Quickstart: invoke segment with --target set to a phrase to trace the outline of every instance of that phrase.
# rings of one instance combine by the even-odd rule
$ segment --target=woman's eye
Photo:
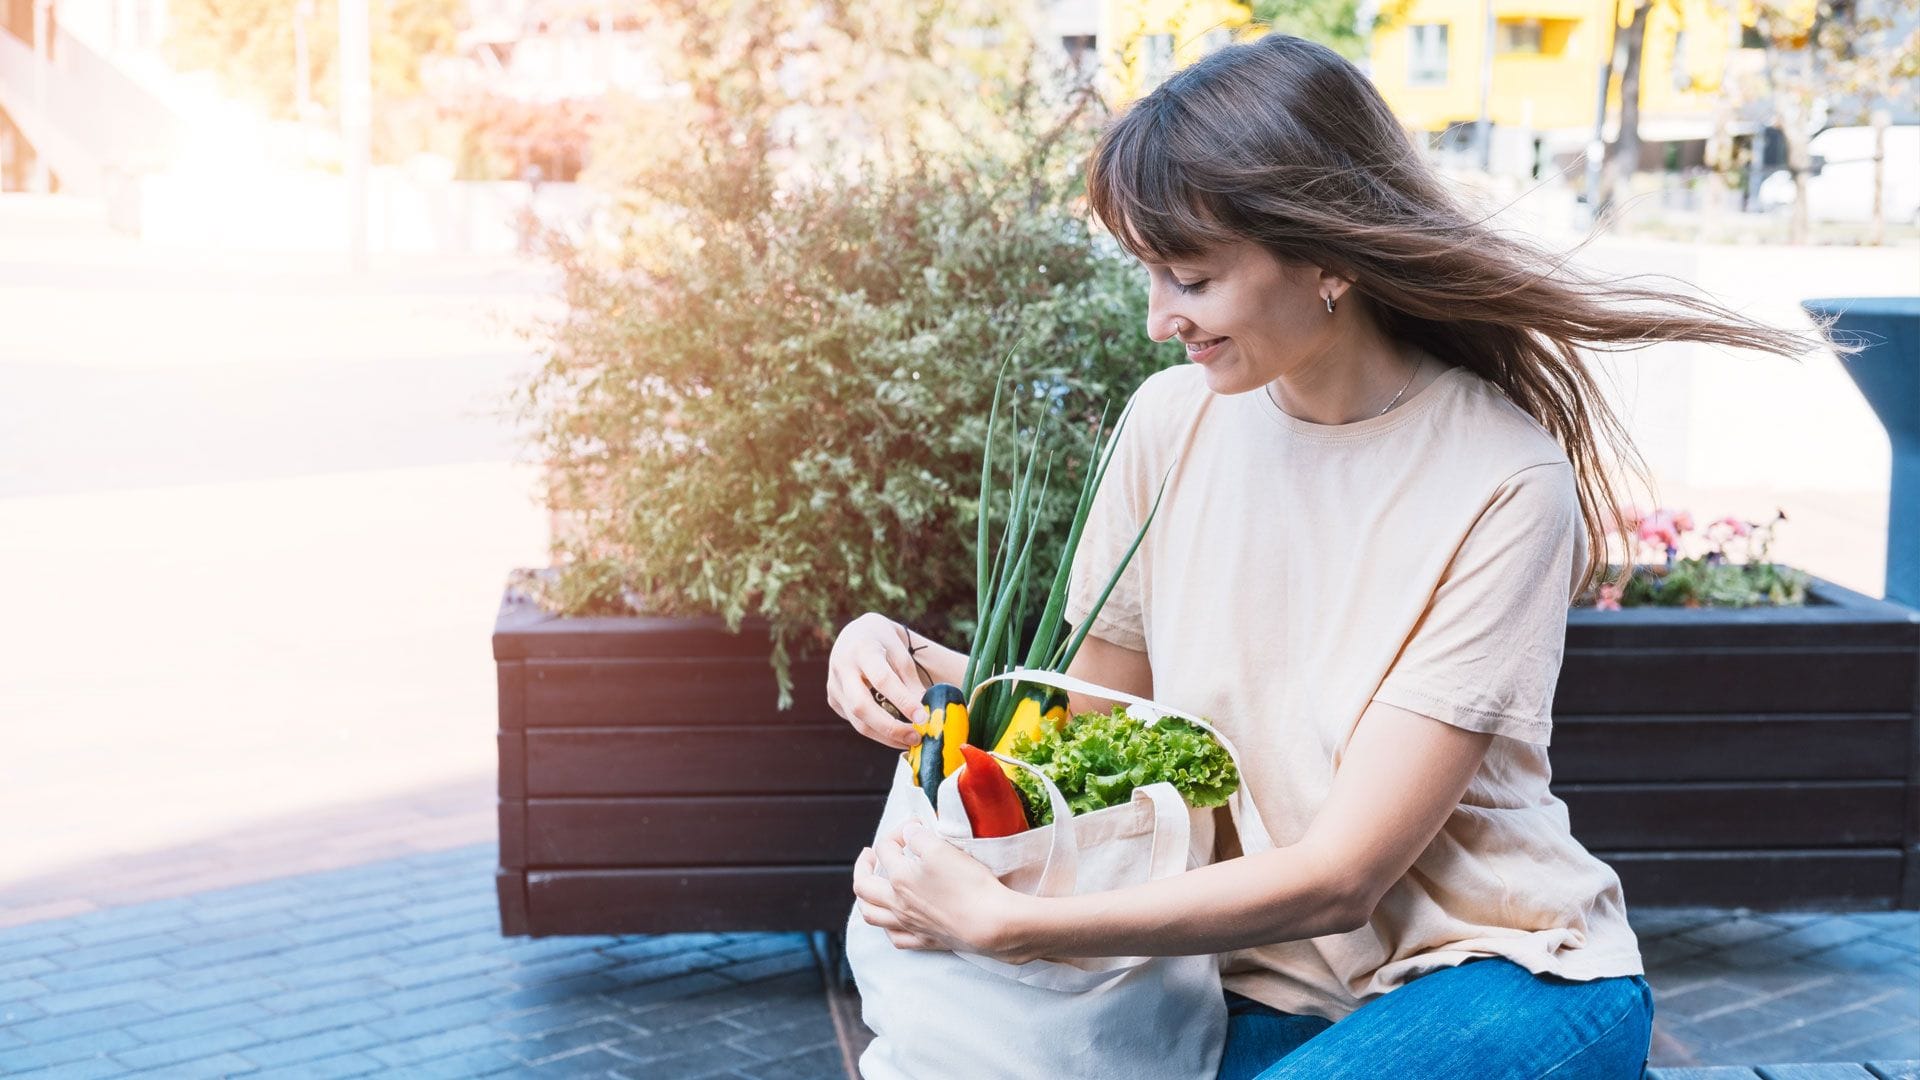
[[[1174,283],[1183,293],[1190,294],[1202,292],[1208,283],[1208,279],[1200,279],[1190,283],[1180,281],[1175,278]]]

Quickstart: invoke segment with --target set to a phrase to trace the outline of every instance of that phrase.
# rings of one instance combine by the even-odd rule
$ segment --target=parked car
[[[1874,192],[1873,175],[1874,132],[1870,126],[1832,127],[1815,134],[1810,142],[1814,170],[1808,180],[1809,213],[1812,219],[1835,222],[1870,222]],[[1920,222],[1920,125],[1894,125],[1886,129],[1884,210],[1887,222]],[[1759,190],[1760,207],[1767,210],[1792,206],[1795,190],[1791,173],[1783,168],[1766,177]]]

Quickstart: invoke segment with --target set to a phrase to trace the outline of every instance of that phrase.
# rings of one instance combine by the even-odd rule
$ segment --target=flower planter
[[[1568,805],[1574,834],[1620,873],[1629,903],[1782,908],[1833,906],[1871,909],[1920,907],[1920,613],[1815,579],[1805,607],[1714,609],[1631,608],[1623,611],[1573,610],[1569,616],[1568,645],[1555,699],[1554,790]]]
[[[730,634],[719,619],[553,618],[510,592],[497,620],[493,644],[498,673],[500,860],[497,879],[503,934],[528,935],[839,929],[851,903],[851,865],[879,818],[897,754],[860,736],[824,703],[825,659],[794,660],[795,708],[778,712],[764,628]]]
[[[777,712],[764,630],[728,634],[718,619],[552,618],[509,593],[492,638],[499,676],[500,862],[497,876],[503,933],[538,935],[762,930],[837,931],[850,905],[850,865],[878,820],[897,755],[857,734],[824,704],[824,659],[795,660],[796,707]],[[1875,909],[1920,907],[1920,613],[1816,580],[1805,608],[1575,610],[1569,614],[1568,646],[1555,704],[1555,791],[1568,804],[1574,834],[1620,872],[1630,903]]]

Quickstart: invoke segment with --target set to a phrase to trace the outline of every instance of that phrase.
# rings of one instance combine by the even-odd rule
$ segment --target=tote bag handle
[[[1039,960],[1017,965],[969,953],[956,954],[982,969],[1031,986],[1065,992],[1087,992],[1105,985],[1156,958],[1141,956]],[[1154,825],[1148,880],[1157,880],[1183,871],[1188,853],[1191,821],[1187,804],[1171,783],[1159,782],[1134,789],[1133,801],[1149,800],[1153,803]],[[978,683],[968,707],[971,712],[981,689],[995,682],[1026,682],[1126,703],[1129,713],[1150,726],[1170,714],[1198,726],[1220,742],[1239,771],[1239,754],[1231,741],[1211,725],[1184,712],[1058,673],[1034,669],[1017,669]],[[1053,804],[1055,834],[1050,843],[1048,861],[1035,895],[1057,896],[1070,894],[1071,885],[1061,891],[1048,891],[1071,877],[1055,873],[1055,866],[1067,859],[1077,869],[1079,852],[1072,830],[1059,830],[1059,825],[1073,819],[1062,811],[1064,797],[1046,774],[1029,763],[995,753],[994,758],[1027,770],[1039,779]],[[1254,834],[1264,841],[1266,834],[1256,815],[1253,819]],[[1244,802],[1247,813],[1252,814],[1251,801]]]
[[[1084,992],[1105,985],[1155,958],[1136,956],[1038,960],[1016,965],[977,954],[958,952],[958,956],[988,972],[1034,987],[1065,992]],[[1184,870],[1190,835],[1189,808],[1172,784],[1161,782],[1135,788],[1131,802],[1150,802],[1153,815],[1149,881],[1166,877]],[[1046,787],[1055,810],[1047,859],[1033,895],[1052,897],[1072,895],[1080,856],[1071,814],[1063,795],[1044,772],[1021,760],[994,753],[997,760],[1029,771]],[[948,788],[959,776],[959,771],[943,782],[942,804],[948,804]]]
[[[1076,841],[1074,819],[1065,796],[1046,773],[1023,761],[993,752],[994,759],[1027,771],[1039,781],[1049,800],[1053,815],[1047,855],[1037,884],[1031,895],[1045,897],[1071,896],[1077,883],[1079,846]],[[934,813],[928,820],[941,835],[960,840],[971,841],[976,839],[957,790],[959,779],[969,766],[964,765],[943,781],[939,790],[939,807],[952,808],[946,813]]]
[[[999,682],[1026,682],[1122,703],[1127,706],[1127,712],[1150,727],[1166,716],[1176,717],[1207,732],[1225,749],[1234,765],[1240,784],[1232,798],[1236,802],[1235,823],[1243,851],[1253,853],[1271,849],[1274,845],[1248,791],[1243,763],[1233,742],[1215,727],[1197,716],[1153,701],[1100,686],[1065,674],[1036,669],[1018,668],[985,680],[976,685],[969,707],[970,713],[982,687]]]

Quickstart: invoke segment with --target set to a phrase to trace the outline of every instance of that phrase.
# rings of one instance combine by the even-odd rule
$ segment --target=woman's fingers
[[[857,906],[864,921],[885,931],[896,948],[925,951],[946,951],[947,946],[910,928],[896,906],[897,897],[889,877],[882,877],[874,871],[891,863],[899,865],[902,860],[911,860],[911,856],[899,846],[897,833],[881,841],[878,847],[863,850],[855,864],[854,891],[859,900]]]
[[[911,724],[925,708],[920,703],[925,691],[917,688],[917,680],[903,675],[900,667],[907,660],[904,649],[894,650],[876,641],[856,652],[855,657],[862,678],[871,689],[869,697],[875,693],[887,703],[883,705],[878,699],[874,703],[877,709],[896,725]],[[900,715],[896,717],[886,708],[888,703]]]
[[[937,943],[921,935],[908,931],[890,930],[887,935],[896,948],[925,951],[938,950],[944,948]]]
[[[858,905],[862,915],[862,919],[870,925],[889,930],[906,930],[905,924],[897,915],[883,908],[872,906],[861,900]]]
[[[868,849],[856,863],[853,885],[853,893],[864,904],[873,905],[891,911],[895,905],[895,896],[890,880],[875,873],[876,857],[872,849]]]
[[[864,850],[856,861],[853,886],[858,908],[865,922],[893,933],[907,931],[904,923],[892,906],[895,898],[889,882],[875,873],[877,859],[875,851],[870,848]]]
[[[853,664],[845,671],[836,691],[834,707],[868,738],[899,749],[906,749],[920,739],[909,722],[895,718],[880,701],[881,697],[900,710],[901,715],[911,717],[919,710],[918,695],[913,695],[889,666],[883,650],[876,644],[855,654]]]
[[[877,865],[884,873],[891,891],[893,881],[915,872],[917,868],[917,858],[902,846],[899,833],[895,832],[879,841],[873,850]]]
[[[855,729],[868,738],[903,751],[920,738],[909,724],[895,719],[877,702],[859,670],[855,669],[845,672],[830,703],[835,710],[850,722]]]

